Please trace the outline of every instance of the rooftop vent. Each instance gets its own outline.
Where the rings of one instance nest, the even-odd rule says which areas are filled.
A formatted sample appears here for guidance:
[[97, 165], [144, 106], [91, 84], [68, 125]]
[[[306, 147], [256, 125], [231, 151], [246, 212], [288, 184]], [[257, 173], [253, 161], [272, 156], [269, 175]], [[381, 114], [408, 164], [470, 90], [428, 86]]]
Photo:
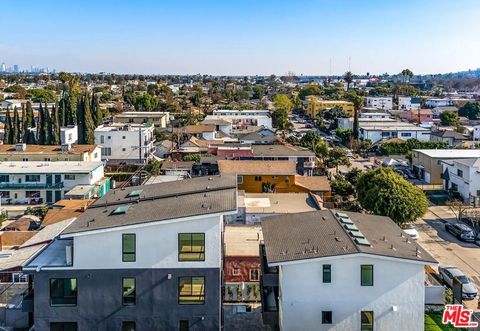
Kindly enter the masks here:
[[71, 151], [71, 144], [67, 144], [69, 143], [65, 144], [62, 144], [61, 147], [61, 151], [66, 152]]
[[26, 151], [27, 145], [24, 143], [18, 143], [20, 144], [16, 144], [15, 147], [15, 151], [20, 152]]

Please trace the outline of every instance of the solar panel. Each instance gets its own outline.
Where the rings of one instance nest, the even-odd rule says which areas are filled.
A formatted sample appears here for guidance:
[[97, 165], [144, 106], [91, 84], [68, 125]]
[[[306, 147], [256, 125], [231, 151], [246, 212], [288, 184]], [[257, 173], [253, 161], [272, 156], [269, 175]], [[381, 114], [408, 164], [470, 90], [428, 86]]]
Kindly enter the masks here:
[[349, 231], [349, 233], [352, 237], [359, 238], [365, 238], [363, 234], [359, 231], [351, 230], [353, 231]]
[[140, 194], [144, 191], [141, 189], [137, 190], [135, 190], [130, 192], [128, 195], [128, 197], [135, 197], [140, 196]]
[[340, 223], [341, 222], [344, 224], [354, 224], [352, 220], [348, 217], [345, 218], [341, 217], [340, 219]]
[[370, 246], [370, 242], [364, 237], [362, 238], [355, 238], [355, 242], [359, 245]]
[[129, 208], [129, 206], [127, 205], [122, 205], [124, 206], [120, 206], [115, 209], [112, 213], [114, 215], [122, 214], [126, 213]]
[[336, 216], [342, 218], [349, 218], [349, 216], [347, 214], [339, 212], [336, 212]]

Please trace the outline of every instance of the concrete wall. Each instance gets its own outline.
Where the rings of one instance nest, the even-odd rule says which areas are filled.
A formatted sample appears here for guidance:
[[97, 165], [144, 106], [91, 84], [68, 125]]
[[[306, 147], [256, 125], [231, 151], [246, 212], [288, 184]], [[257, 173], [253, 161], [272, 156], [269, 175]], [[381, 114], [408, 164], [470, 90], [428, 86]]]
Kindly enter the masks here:
[[[130, 269], [51, 271], [44, 270], [39, 273], [33, 273], [35, 286], [34, 315], [35, 331], [49, 331], [50, 322], [77, 322], [79, 330], [99, 331], [110, 330], [121, 330], [122, 321], [136, 321], [136, 331], [167, 330], [178, 330], [180, 320], [189, 320], [190, 330], [220, 330], [220, 309], [221, 305], [220, 280], [220, 269], [216, 268], [202, 269], [195, 268], [191, 269], [178, 268], [180, 269]], [[77, 278], [77, 305], [73, 307], [51, 307], [49, 296], [49, 278]], [[182, 276], [205, 276], [205, 305], [178, 305], [178, 278]], [[136, 277], [136, 306], [122, 306], [122, 277]]]
[[[374, 330], [405, 331], [422, 331], [424, 326], [424, 302], [425, 298], [424, 279], [424, 266], [420, 264], [406, 263], [401, 260], [385, 259], [366, 256], [346, 256], [281, 266], [279, 278], [280, 286], [280, 319], [283, 330], [294, 331], [299, 330], [299, 325], [303, 331], [340, 330], [360, 330], [360, 311], [374, 311]], [[374, 264], [374, 286], [360, 286], [360, 270], [362, 264]], [[328, 284], [322, 283], [322, 267], [324, 263], [332, 265], [332, 282]], [[333, 319], [333, 325], [321, 325], [322, 311], [332, 311]], [[393, 311], [393, 306], [397, 307], [397, 311]]]

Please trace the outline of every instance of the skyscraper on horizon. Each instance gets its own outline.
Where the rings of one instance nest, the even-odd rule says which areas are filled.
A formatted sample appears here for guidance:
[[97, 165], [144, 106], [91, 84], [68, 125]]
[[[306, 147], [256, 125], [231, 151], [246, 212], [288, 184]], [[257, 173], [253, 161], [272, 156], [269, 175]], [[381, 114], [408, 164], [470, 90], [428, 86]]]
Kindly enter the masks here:
[[0, 69], [0, 72], [6, 72], [6, 66], [5, 62], [2, 62]]

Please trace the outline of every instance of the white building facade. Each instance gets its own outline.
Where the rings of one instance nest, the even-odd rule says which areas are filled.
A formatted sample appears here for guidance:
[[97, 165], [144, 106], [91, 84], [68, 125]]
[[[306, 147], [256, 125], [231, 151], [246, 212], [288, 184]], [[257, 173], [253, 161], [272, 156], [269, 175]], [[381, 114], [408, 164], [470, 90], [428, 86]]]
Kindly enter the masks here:
[[388, 110], [392, 110], [393, 108], [393, 98], [391, 97], [365, 97], [365, 99], [366, 107], [379, 109]]
[[419, 97], [408, 97], [401, 96], [399, 97], [398, 98], [398, 109], [401, 110], [417, 110], [421, 108], [421, 102]]
[[455, 159], [442, 161], [443, 173], [442, 177], [444, 184], [444, 188], [447, 190], [453, 190], [458, 192], [463, 199], [465, 203], [471, 204], [476, 207], [480, 207], [480, 158], [475, 159]]
[[103, 125], [95, 129], [95, 143], [102, 146], [102, 159], [111, 164], [117, 164], [123, 162], [130, 164], [138, 164], [141, 157], [141, 163], [144, 164], [155, 150], [154, 143], [154, 125], [130, 124], [115, 123], [110, 125]]

